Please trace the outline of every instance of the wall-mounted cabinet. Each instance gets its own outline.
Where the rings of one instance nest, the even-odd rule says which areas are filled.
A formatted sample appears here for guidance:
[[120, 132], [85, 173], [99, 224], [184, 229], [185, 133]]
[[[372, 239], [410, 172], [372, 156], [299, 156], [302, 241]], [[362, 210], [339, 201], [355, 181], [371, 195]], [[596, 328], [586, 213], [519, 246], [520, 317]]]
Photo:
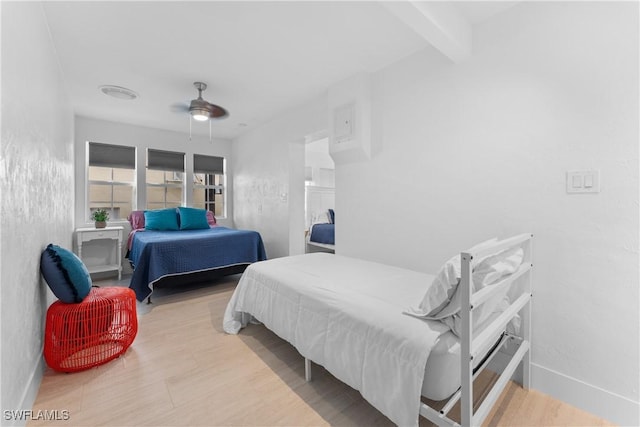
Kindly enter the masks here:
[[329, 90], [328, 98], [329, 124], [329, 151], [335, 163], [342, 163], [359, 161], [369, 159], [371, 155], [371, 76], [367, 73], [360, 73], [333, 86]]

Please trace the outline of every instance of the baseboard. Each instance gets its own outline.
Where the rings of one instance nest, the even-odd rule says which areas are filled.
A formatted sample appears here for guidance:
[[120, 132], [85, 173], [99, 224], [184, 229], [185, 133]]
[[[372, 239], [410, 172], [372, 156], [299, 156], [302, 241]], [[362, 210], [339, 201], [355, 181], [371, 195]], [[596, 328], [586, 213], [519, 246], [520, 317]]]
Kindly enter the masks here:
[[[640, 426], [640, 402], [635, 402], [622, 396], [618, 395], [567, 376], [536, 364], [531, 363], [531, 388], [620, 426]], [[500, 351], [487, 367], [494, 372], [501, 372], [510, 360], [510, 355]], [[522, 382], [522, 370], [520, 365], [512, 377], [513, 381]]]
[[[41, 354], [31, 374], [27, 385], [24, 390], [20, 400], [20, 404], [18, 410], [31, 410], [36, 399], [43, 376], [45, 367], [44, 357]], [[23, 419], [4, 420], [10, 424], [2, 424], [18, 427], [25, 427], [29, 419], [23, 416]]]
[[567, 376], [536, 364], [531, 363], [531, 387], [543, 393], [621, 426], [640, 426], [640, 402], [635, 402], [627, 398]]

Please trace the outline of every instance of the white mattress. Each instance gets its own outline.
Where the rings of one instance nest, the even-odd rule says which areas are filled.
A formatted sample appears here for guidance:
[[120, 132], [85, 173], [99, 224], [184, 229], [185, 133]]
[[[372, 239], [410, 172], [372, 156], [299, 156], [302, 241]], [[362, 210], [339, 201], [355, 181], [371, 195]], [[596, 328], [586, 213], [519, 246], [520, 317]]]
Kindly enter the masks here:
[[[453, 332], [449, 331], [440, 336], [432, 349], [427, 361], [422, 389], [422, 395], [432, 400], [438, 401], [450, 397], [460, 386], [461, 381], [460, 374], [460, 355], [461, 347], [459, 339]], [[490, 351], [494, 344], [493, 342], [489, 342], [486, 347], [480, 352], [483, 356]], [[494, 313], [487, 321], [485, 325], [489, 323], [496, 317], [498, 313]], [[474, 368], [482, 362], [483, 358], [478, 358]]]
[[458, 338], [450, 331], [441, 336], [432, 350], [427, 361], [422, 389], [422, 395], [429, 399], [438, 401], [446, 398], [455, 392], [460, 385], [460, 343]]

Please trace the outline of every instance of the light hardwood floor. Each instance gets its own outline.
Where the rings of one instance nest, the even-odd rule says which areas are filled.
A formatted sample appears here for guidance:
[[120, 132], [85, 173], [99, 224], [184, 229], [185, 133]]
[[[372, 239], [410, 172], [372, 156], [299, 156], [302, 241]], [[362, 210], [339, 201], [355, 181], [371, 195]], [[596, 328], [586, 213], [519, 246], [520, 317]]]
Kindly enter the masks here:
[[[153, 293], [153, 305], [138, 304], [139, 332], [131, 348], [120, 358], [96, 368], [72, 374], [57, 373], [47, 367], [33, 410], [69, 411], [69, 419], [56, 421], [31, 420], [27, 425], [116, 426], [318, 426], [322, 425], [353, 426], [393, 425], [390, 421], [364, 400], [358, 392], [340, 382], [319, 366], [313, 365], [314, 380], [308, 383], [304, 380], [304, 361], [294, 348], [262, 326], [252, 324], [236, 336], [226, 335], [222, 329], [222, 314], [240, 276], [230, 276], [212, 284], [159, 289]], [[484, 424], [490, 426], [604, 426], [612, 424], [533, 390], [527, 391], [512, 382]], [[127, 278], [118, 283], [106, 281], [96, 283], [102, 286], [126, 285]], [[428, 421], [421, 419], [420, 426], [431, 426]], [[487, 376], [484, 381], [489, 383], [493, 377]]]

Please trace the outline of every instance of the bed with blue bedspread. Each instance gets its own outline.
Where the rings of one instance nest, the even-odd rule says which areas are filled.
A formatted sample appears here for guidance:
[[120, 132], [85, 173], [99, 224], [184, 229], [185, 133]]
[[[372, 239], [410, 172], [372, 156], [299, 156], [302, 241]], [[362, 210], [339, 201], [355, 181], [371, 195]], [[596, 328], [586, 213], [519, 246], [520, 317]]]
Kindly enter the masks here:
[[246, 266], [254, 262], [266, 260], [266, 254], [260, 234], [255, 231], [231, 229], [226, 227], [219, 226], [206, 229], [169, 231], [138, 230], [132, 237], [130, 249], [127, 256], [134, 269], [129, 288], [134, 290], [140, 302], [151, 295], [154, 283], [165, 277], [227, 268], [237, 266]]
[[335, 245], [335, 224], [331, 223], [321, 223], [312, 225], [310, 236], [310, 242], [318, 243], [322, 244]]
[[335, 214], [334, 209], [329, 209], [322, 212], [316, 217], [308, 235], [307, 244], [327, 250], [331, 251], [335, 251]]

